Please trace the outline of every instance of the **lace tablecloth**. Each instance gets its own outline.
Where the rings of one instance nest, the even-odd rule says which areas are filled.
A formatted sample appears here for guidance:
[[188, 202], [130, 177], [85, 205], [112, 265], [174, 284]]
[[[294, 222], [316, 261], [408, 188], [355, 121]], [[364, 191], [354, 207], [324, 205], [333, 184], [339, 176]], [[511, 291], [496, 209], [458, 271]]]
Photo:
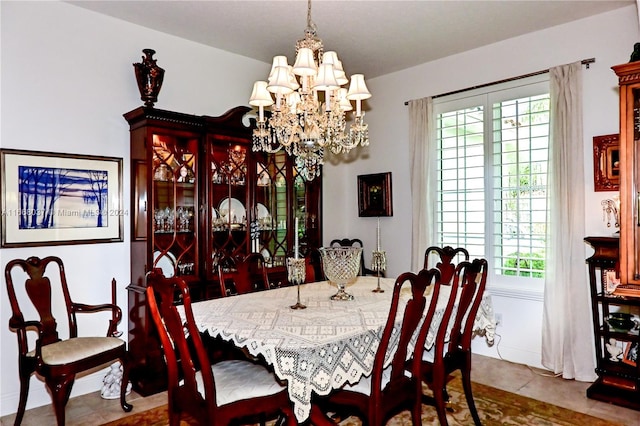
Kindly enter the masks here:
[[[287, 381], [289, 394], [298, 421], [302, 422], [309, 417], [312, 394], [324, 395], [348, 382], [353, 383], [370, 374], [381, 334], [388, 315], [394, 279], [380, 279], [384, 293], [372, 293], [377, 284], [377, 277], [358, 277], [355, 283], [347, 286], [347, 292], [356, 296], [354, 301], [333, 301], [328, 298], [336, 292], [336, 287], [325, 281], [300, 286], [301, 301], [308, 308], [294, 311], [289, 307], [296, 302], [296, 287], [285, 287], [272, 290], [198, 302], [192, 305], [195, 320], [200, 330], [228, 341], [256, 356], [260, 355], [272, 366], [277, 377]], [[476, 329], [484, 331], [488, 341], [492, 342], [495, 325], [490, 300], [486, 295], [476, 320]], [[434, 331], [440, 322], [441, 316], [436, 315], [431, 327]], [[432, 347], [434, 332], [430, 331], [427, 341], [427, 348]], [[388, 358], [398, 343], [392, 341]], [[398, 312], [398, 321], [403, 313]]]

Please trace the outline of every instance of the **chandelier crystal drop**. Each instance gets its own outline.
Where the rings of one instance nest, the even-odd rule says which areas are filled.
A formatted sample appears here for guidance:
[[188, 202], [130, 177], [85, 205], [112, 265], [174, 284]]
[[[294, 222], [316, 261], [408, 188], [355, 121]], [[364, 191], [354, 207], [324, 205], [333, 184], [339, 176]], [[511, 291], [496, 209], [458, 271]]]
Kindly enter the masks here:
[[[274, 153], [284, 149], [286, 153], [294, 157], [297, 170], [308, 182], [320, 174], [320, 167], [323, 163], [325, 149], [337, 155], [347, 153], [358, 145], [365, 146], [369, 144], [368, 129], [361, 106], [361, 101], [371, 97], [362, 74], [354, 74], [349, 80], [336, 53], [332, 51], [324, 52], [322, 40], [317, 37], [317, 29], [311, 18], [311, 0], [308, 0], [307, 25], [304, 38], [296, 42], [296, 59], [293, 66], [289, 65], [286, 56], [274, 56], [268, 81], [255, 81], [249, 104], [259, 109], [257, 127], [253, 133], [253, 150]], [[355, 101], [356, 108], [353, 114], [353, 121], [347, 133], [346, 112], [354, 110], [351, 101]], [[264, 107], [270, 107], [270, 117], [265, 117]], [[342, 87], [349, 83], [349, 89]]]

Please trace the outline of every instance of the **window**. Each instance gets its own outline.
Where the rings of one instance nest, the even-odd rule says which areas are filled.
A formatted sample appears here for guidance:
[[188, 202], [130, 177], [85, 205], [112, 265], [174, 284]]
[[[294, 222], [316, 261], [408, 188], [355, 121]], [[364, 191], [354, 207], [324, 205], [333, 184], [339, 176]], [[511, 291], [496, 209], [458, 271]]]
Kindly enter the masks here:
[[465, 93], [465, 97], [435, 99], [434, 104], [437, 121], [436, 135], [437, 149], [437, 183], [435, 213], [436, 237], [439, 245], [461, 246], [468, 249], [472, 258], [485, 257], [489, 262], [494, 282], [512, 284], [516, 283], [540, 285], [544, 277], [547, 210], [547, 172], [549, 137], [549, 99], [548, 76], [536, 77], [537, 81], [518, 81], [506, 86], [484, 88], [485, 93]]

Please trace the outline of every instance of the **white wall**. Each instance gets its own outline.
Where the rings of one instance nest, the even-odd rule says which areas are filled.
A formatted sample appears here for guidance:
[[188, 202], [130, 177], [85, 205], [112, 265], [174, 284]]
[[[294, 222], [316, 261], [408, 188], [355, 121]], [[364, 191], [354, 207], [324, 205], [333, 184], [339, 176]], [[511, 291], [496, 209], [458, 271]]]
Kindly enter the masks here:
[[[124, 208], [130, 208], [128, 125], [121, 115], [141, 105], [132, 63], [141, 61], [143, 48], [155, 48], [157, 63], [167, 71], [156, 108], [216, 116], [237, 105], [246, 105], [253, 82], [268, 73], [269, 65], [127, 23], [60, 2], [1, 2], [2, 73], [1, 78], [2, 101], [0, 147], [119, 157], [124, 159]], [[71, 294], [75, 301], [94, 304], [108, 302], [111, 298], [110, 281], [113, 276], [117, 281], [117, 299], [125, 314], [119, 330], [127, 332], [126, 301], [130, 274], [129, 253], [130, 218], [126, 216], [124, 223], [125, 242], [105, 244], [5, 249], [0, 252], [0, 264], [3, 270], [9, 259], [36, 256], [58, 255], [65, 263]], [[8, 328], [10, 312], [6, 290], [0, 292], [0, 416], [15, 412], [18, 405], [17, 338]], [[76, 381], [73, 395], [100, 390], [104, 374], [100, 372]], [[51, 400], [42, 383], [33, 378], [27, 407], [49, 404]], [[93, 319], [86, 315], [80, 318], [80, 334], [106, 330], [106, 318]]]
[[[366, 247], [374, 247], [376, 218], [358, 218], [356, 175], [392, 171], [394, 217], [381, 219], [382, 245], [388, 256], [388, 277], [410, 269], [411, 225], [411, 204], [409, 170], [408, 125], [408, 107], [403, 104], [407, 100], [430, 96], [541, 70], [554, 66], [594, 57], [597, 61], [584, 71], [584, 142], [586, 221], [585, 235], [610, 235], [614, 231], [603, 222], [600, 201], [616, 194], [612, 192], [594, 192], [593, 175], [592, 136], [618, 132], [618, 109], [617, 78], [610, 66], [628, 62], [634, 43], [640, 41], [635, 5], [612, 12], [508, 40], [370, 80], [368, 86], [373, 96], [368, 102], [366, 120], [369, 124], [371, 145], [364, 150], [368, 153], [348, 166], [326, 166], [324, 186], [324, 212], [342, 211], [341, 221], [324, 221], [324, 243], [337, 236], [362, 238]], [[500, 353], [509, 360], [540, 366], [540, 353], [542, 308], [541, 295], [530, 295], [520, 298], [493, 295], [494, 310], [502, 314]], [[482, 339], [474, 339], [474, 350], [497, 358], [496, 346], [489, 349]], [[592, 252], [585, 244], [585, 257]], [[590, 325], [585, 325], [585, 332], [589, 332]]]

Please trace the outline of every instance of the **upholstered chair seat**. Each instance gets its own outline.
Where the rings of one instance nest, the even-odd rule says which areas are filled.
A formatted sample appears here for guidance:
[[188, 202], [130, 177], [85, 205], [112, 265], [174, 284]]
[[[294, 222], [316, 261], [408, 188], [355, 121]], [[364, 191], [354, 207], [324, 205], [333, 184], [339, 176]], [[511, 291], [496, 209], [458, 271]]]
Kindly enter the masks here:
[[[64, 365], [86, 360], [86, 359], [120, 347], [126, 345], [122, 339], [115, 337], [77, 337], [50, 344], [42, 347], [42, 361], [51, 368], [57, 365]], [[36, 353], [35, 349], [27, 353], [27, 357], [35, 357]]]
[[[212, 366], [213, 377], [218, 388], [224, 389], [224, 392], [216, 392], [216, 405], [221, 406], [226, 405], [240, 400], [257, 398], [276, 394], [285, 390], [286, 386], [274, 380], [274, 374], [268, 370], [263, 366], [244, 360], [230, 360], [217, 363]], [[204, 396], [203, 392], [204, 384], [201, 371], [196, 373], [196, 380], [200, 394]]]

